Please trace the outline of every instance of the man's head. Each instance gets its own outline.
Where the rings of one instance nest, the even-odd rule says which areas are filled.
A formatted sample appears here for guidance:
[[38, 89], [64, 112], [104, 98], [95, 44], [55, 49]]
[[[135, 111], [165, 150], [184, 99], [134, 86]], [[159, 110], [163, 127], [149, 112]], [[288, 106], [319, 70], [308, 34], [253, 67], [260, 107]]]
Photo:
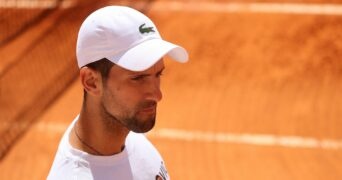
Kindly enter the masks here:
[[132, 131], [139, 132], [147, 132], [154, 126], [157, 102], [161, 100], [162, 96], [160, 89], [160, 76], [164, 68], [164, 63], [162, 59], [166, 54], [180, 62], [186, 62], [188, 58], [186, 50], [181, 47], [162, 40], [156, 27], [150, 19], [141, 13], [131, 8], [119, 6], [110, 6], [98, 10], [87, 17], [80, 29], [77, 42], [77, 59], [80, 70], [80, 75], [82, 83], [84, 87], [86, 100], [91, 99], [91, 103], [85, 103], [86, 106], [98, 112], [108, 125], [118, 123]]

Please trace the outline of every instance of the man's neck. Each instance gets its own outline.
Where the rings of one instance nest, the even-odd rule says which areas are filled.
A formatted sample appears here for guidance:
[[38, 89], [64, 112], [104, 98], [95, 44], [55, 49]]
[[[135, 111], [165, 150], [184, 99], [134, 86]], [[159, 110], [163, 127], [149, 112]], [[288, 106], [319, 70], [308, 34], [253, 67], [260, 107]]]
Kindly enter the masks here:
[[74, 126], [70, 135], [70, 142], [73, 147], [77, 149], [81, 150], [90, 154], [99, 155], [103, 155], [107, 156], [116, 154], [120, 153], [123, 149], [125, 144], [125, 140], [129, 132], [129, 130], [120, 124], [114, 124], [117, 122], [113, 122], [109, 127], [101, 117], [87, 112], [88, 111], [81, 111], [80, 115]]

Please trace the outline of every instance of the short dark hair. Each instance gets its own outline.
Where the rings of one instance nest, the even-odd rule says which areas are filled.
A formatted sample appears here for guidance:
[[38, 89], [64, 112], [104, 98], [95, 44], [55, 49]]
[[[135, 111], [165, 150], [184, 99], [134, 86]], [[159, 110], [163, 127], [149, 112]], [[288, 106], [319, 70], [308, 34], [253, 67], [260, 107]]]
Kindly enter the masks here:
[[104, 58], [102, 59], [101, 59], [97, 61], [90, 63], [86, 65], [85, 66], [101, 73], [101, 74], [103, 81], [106, 81], [108, 77], [110, 70], [114, 64], [114, 63], [105, 58]]

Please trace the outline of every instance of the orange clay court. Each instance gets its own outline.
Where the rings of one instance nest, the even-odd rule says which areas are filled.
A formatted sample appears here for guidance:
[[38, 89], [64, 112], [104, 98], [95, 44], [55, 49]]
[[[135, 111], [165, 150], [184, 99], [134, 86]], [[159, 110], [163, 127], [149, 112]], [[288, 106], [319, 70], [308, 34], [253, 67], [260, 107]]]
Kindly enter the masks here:
[[[90, 12], [105, 5], [122, 4], [137, 8], [147, 14], [156, 24], [164, 39], [183, 45], [190, 53], [190, 61], [186, 64], [180, 64], [167, 60], [162, 82], [163, 98], [158, 107], [157, 125], [147, 135], [163, 156], [171, 178], [175, 180], [207, 180], [211, 179], [232, 180], [342, 180], [342, 4], [337, 0], [289, 0], [285, 1], [265, 0], [230, 1], [218, 0], [169, 1], [165, 0], [145, 1], [63, 1], [55, 8], [52, 0], [41, 0], [22, 3], [15, 3], [1, 3], [0, 18], [1, 32], [0, 61], [0, 133], [1, 144], [0, 179], [9, 180], [24, 179], [28, 180], [45, 179], [52, 163], [60, 139], [65, 129], [78, 113], [81, 106], [83, 91], [78, 78], [75, 56], [76, 34], [81, 23]], [[35, 21], [28, 21], [29, 17], [36, 17]], [[21, 22], [31, 22], [23, 27]], [[34, 61], [39, 67], [32, 66]]]

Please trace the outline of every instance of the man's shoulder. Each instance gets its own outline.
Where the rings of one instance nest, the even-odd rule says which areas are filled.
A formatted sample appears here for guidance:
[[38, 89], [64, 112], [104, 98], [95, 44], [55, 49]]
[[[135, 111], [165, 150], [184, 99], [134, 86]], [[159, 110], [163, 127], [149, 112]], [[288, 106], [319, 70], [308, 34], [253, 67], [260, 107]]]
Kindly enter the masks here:
[[143, 153], [142, 155], [146, 156], [147, 155], [154, 156], [159, 159], [161, 159], [161, 157], [158, 151], [145, 135], [146, 134], [140, 133], [130, 132], [127, 137], [126, 140], [126, 145], [128, 153], [131, 154], [133, 153], [137, 155]]
[[154, 147], [147, 137], [146, 136], [145, 134], [141, 133], [136, 133], [131, 131], [127, 136], [126, 141], [126, 146], [133, 146], [135, 147], [141, 145], [149, 147], [153, 147], [154, 149]]
[[135, 179], [150, 179], [150, 177], [163, 177], [163, 179], [169, 179], [168, 175], [163, 158], [158, 151], [145, 135], [145, 134], [130, 132], [127, 137], [126, 142], [127, 150], [130, 161]]
[[63, 153], [58, 153], [56, 156], [54, 161], [47, 178], [49, 180], [56, 180], [63, 179], [67, 180], [76, 179], [90, 179], [90, 173], [87, 162], [84, 161], [80, 159], [74, 158]]
[[148, 141], [150, 141], [145, 137], [147, 136], [143, 133], [136, 133], [132, 131], [131, 130], [127, 136], [127, 139], [130, 140], [134, 140], [138, 139], [143, 140], [144, 139]]

